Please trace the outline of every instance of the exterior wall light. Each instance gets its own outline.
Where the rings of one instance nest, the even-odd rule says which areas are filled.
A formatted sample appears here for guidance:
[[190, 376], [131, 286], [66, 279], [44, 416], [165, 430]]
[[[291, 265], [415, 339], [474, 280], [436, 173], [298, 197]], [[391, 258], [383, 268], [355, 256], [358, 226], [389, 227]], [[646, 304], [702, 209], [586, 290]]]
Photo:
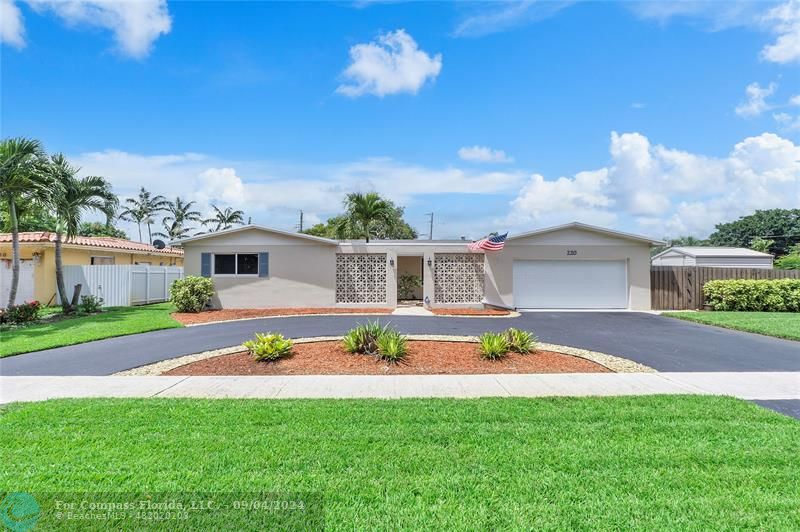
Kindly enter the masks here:
[[389, 261], [390, 266], [394, 267], [395, 263], [394, 258], [390, 258]]
[[427, 263], [427, 264], [430, 268], [431, 266], [432, 268], [433, 262], [431, 258], [428, 258]]

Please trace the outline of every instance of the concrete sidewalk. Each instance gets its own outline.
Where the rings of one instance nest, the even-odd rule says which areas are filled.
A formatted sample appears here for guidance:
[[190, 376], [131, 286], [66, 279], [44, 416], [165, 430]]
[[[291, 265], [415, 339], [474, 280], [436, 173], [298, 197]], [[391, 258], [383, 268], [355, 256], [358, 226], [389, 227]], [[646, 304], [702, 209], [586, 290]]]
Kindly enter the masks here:
[[682, 373], [474, 375], [322, 376], [211, 376], [95, 377], [91, 376], [49, 377], [0, 377], [0, 403], [43, 400], [58, 398], [114, 397], [269, 398], [376, 398], [449, 397], [453, 398], [486, 397], [607, 396], [665, 394], [702, 394], [729, 395], [744, 399], [779, 400], [800, 399], [800, 372], [732, 372]]

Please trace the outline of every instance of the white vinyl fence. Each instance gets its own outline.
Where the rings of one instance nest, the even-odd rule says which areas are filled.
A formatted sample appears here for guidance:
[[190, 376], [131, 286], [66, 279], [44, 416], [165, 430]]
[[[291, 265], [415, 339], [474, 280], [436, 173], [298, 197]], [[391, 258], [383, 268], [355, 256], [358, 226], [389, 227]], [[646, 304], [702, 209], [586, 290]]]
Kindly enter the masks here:
[[168, 288], [174, 281], [183, 277], [183, 267], [170, 266], [121, 265], [74, 265], [64, 266], [65, 288], [70, 298], [76, 284], [82, 284], [81, 294], [102, 297], [104, 301], [104, 306], [126, 306], [167, 301], [169, 297]]

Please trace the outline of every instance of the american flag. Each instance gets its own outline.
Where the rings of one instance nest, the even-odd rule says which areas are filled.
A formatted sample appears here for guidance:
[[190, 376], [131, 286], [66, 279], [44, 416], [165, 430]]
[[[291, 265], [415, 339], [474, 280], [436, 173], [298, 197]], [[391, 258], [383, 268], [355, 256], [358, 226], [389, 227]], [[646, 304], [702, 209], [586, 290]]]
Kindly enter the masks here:
[[499, 251], [503, 249], [508, 232], [506, 234], [487, 237], [471, 243], [468, 247], [469, 250], [475, 252], [483, 250], [486, 251]]

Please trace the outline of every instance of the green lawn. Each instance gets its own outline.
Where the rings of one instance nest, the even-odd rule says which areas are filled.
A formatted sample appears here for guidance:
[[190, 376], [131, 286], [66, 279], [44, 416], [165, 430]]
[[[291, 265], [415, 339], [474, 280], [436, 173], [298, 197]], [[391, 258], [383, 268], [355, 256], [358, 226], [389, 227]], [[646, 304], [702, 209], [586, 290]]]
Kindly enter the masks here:
[[94, 340], [168, 328], [182, 327], [182, 325], [171, 318], [170, 313], [175, 310], [171, 302], [133, 307], [113, 307], [102, 313], [42, 323], [24, 327], [0, 331], [0, 358], [17, 354], [57, 347], [82, 343]]
[[[44, 510], [40, 525], [52, 522], [53, 493], [115, 492], [104, 496], [137, 500], [146, 494], [183, 493], [174, 497], [186, 502], [189, 492], [216, 492], [218, 498], [254, 499], [253, 493], [276, 493], [303, 501], [322, 512], [327, 530], [549, 529], [614, 530], [728, 529], [799, 530], [800, 522], [800, 422], [733, 398], [691, 396], [649, 397], [444, 400], [237, 400], [139, 399], [67, 400], [11, 405], [0, 417], [0, 490], [32, 493]], [[187, 521], [166, 527], [176, 529], [269, 529], [279, 519], [300, 514], [235, 510], [223, 504], [214, 512], [193, 512]], [[98, 530], [139, 528], [123, 520], [98, 524]]]
[[716, 311], [707, 311], [703, 312], [668, 312], [663, 315], [705, 324], [794, 340], [800, 340], [800, 313], [778, 312], [738, 312]]

